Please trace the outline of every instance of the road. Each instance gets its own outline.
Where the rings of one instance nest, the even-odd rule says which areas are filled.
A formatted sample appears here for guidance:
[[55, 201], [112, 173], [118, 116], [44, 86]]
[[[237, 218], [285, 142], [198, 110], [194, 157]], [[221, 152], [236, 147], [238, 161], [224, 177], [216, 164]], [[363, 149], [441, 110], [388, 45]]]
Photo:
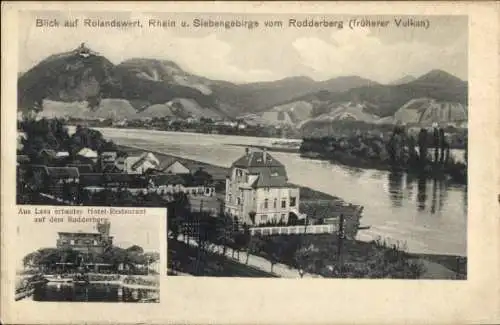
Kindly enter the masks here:
[[[247, 255], [246, 253], [239, 254], [235, 251], [228, 247], [226, 251], [226, 256], [227, 258], [242, 264], [249, 265], [260, 270], [267, 272], [272, 273], [280, 277], [287, 278], [300, 278], [299, 270], [283, 264], [278, 263], [273, 266], [271, 271], [271, 262], [264, 258], [252, 254], [248, 255], [248, 263], [246, 263]], [[191, 238], [186, 238], [186, 240], [182, 234], [177, 237], [177, 241], [178, 240], [192, 246], [197, 246], [197, 242]], [[222, 254], [223, 250], [223, 247], [219, 245], [211, 244], [208, 249], [213, 253]], [[321, 278], [321, 276], [307, 273], [304, 273], [303, 278]]]

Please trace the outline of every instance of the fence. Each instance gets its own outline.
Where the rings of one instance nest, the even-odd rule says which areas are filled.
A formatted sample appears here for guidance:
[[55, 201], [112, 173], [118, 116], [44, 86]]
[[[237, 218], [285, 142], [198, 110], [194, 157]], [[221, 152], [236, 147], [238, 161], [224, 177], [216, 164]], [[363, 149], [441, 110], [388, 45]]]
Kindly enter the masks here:
[[269, 235], [284, 235], [307, 234], [334, 233], [338, 230], [338, 224], [324, 224], [324, 225], [290, 226], [263, 227], [258, 227], [250, 228], [251, 235], [260, 235], [264, 236]]

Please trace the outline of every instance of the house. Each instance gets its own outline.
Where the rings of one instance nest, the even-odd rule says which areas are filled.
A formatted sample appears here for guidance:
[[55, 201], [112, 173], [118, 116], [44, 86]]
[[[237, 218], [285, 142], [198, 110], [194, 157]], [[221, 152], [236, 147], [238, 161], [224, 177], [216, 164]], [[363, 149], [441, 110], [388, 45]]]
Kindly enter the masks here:
[[116, 160], [118, 155], [117, 152], [111, 151], [107, 151], [109, 152], [102, 152], [100, 156], [101, 161], [104, 163], [114, 163]]
[[79, 174], [86, 173], [92, 173], [93, 171], [93, 166], [89, 164], [68, 164], [67, 167], [74, 167], [78, 169]]
[[196, 173], [192, 175], [190, 174], [186, 174], [178, 175], [183, 178], [184, 182], [184, 192], [189, 195], [196, 196], [206, 196], [210, 197], [215, 195], [215, 187], [211, 179], [211, 175], [207, 173], [208, 177], [204, 175], [196, 174]]
[[30, 160], [29, 156], [25, 155], [17, 155], [17, 165], [27, 164], [31, 161]]
[[136, 174], [118, 173], [89, 173], [80, 175], [80, 183], [82, 188], [92, 193], [99, 192], [107, 189], [116, 191], [121, 190], [127, 190], [133, 193], [148, 193], [148, 183], [146, 178], [141, 175]]
[[184, 165], [178, 161], [176, 160], [174, 161], [169, 161], [166, 165], [162, 170], [164, 173], [171, 174], [190, 174], [191, 171]]
[[26, 134], [23, 132], [19, 132], [18, 130], [17, 135], [17, 148], [18, 150], [22, 150], [24, 146], [23, 143], [27, 138]]
[[225, 209], [227, 213], [237, 217], [242, 222], [249, 224], [260, 224], [270, 222], [288, 222], [289, 215], [294, 214], [298, 219], [304, 216], [298, 212], [299, 204], [299, 189], [298, 187], [288, 183], [288, 177], [284, 165], [270, 155], [266, 150], [262, 151], [251, 151], [247, 148], [245, 154], [234, 162], [231, 167], [230, 175], [226, 179], [226, 186]]
[[78, 196], [79, 188], [79, 170], [75, 167], [47, 167], [46, 170], [47, 183], [46, 191], [51, 194], [59, 198], [64, 199], [74, 199]]
[[85, 148], [87, 147], [83, 148], [79, 151], [78, 150], [77, 156], [85, 157], [86, 158], [90, 159], [95, 162], [96, 162], [98, 157], [98, 153], [95, 151], [89, 148]]
[[49, 149], [43, 149], [39, 151], [38, 156], [40, 163], [47, 166], [52, 164], [56, 159], [57, 152], [55, 150]]
[[60, 152], [56, 152], [56, 158], [59, 159], [66, 158], [70, 156], [69, 152], [65, 151], [58, 151]]
[[123, 171], [124, 171], [125, 167], [125, 161], [127, 157], [125, 156], [118, 156], [115, 161], [114, 163], [118, 170]]
[[109, 222], [97, 223], [97, 232], [58, 232], [58, 238], [56, 243], [56, 247], [62, 249], [71, 249], [86, 254], [102, 254], [106, 248], [111, 246], [113, 241], [113, 236], [109, 236], [110, 226]]
[[163, 195], [184, 192], [185, 188], [185, 180], [181, 176], [174, 174], [157, 174], [149, 176], [148, 181], [149, 186], [155, 189], [158, 194]]
[[106, 173], [119, 173], [123, 171], [114, 163], [103, 163], [101, 166], [101, 172]]
[[77, 156], [74, 158], [70, 160], [67, 165], [90, 165], [94, 170], [95, 164], [95, 159], [93, 159], [81, 156]]
[[153, 153], [144, 153], [139, 156], [130, 156], [125, 158], [124, 165], [124, 172], [131, 174], [144, 174], [147, 170], [152, 169], [159, 169], [160, 164], [159, 160], [155, 157]]
[[75, 167], [48, 167], [46, 168], [47, 174], [51, 182], [56, 183], [78, 183], [79, 181], [79, 172], [77, 168]]

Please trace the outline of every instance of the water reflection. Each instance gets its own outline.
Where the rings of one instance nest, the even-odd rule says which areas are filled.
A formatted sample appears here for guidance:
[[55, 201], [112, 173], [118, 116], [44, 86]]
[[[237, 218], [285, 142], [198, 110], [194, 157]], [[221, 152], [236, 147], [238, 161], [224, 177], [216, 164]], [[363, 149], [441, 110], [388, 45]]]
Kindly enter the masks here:
[[98, 283], [82, 284], [69, 284], [57, 283], [55, 284], [50, 283], [36, 286], [33, 297], [34, 301], [76, 301], [81, 302], [85, 301], [90, 302], [156, 302], [158, 297], [158, 292], [153, 289], [144, 289], [130, 288], [118, 285]]
[[417, 194], [416, 198], [417, 208], [418, 211], [427, 211], [431, 214], [436, 214], [441, 212], [445, 206], [449, 190], [446, 181], [434, 179], [420, 178], [422, 177], [416, 178], [412, 175], [403, 172], [393, 171], [388, 174], [388, 190], [389, 198], [393, 207], [402, 207], [405, 202], [410, 202], [414, 200], [413, 192], [415, 183], [417, 183]]
[[403, 181], [404, 173], [402, 172], [397, 172], [393, 171], [395, 172], [390, 172], [388, 175], [388, 184], [390, 199], [394, 207], [401, 207], [402, 205], [403, 193]]
[[[419, 180], [417, 175], [403, 175], [403, 179], [394, 175], [389, 179], [389, 172], [364, 169], [359, 173], [354, 169], [325, 161], [302, 158], [298, 153], [271, 152], [272, 156], [285, 164], [290, 182], [312, 188], [342, 198], [351, 203], [364, 205], [363, 223], [373, 228], [363, 232], [366, 238], [374, 239], [380, 236], [406, 242], [410, 251], [417, 252], [456, 254], [466, 255], [467, 203], [466, 186], [437, 181], [435, 197], [436, 197], [435, 214], [431, 214], [432, 180]], [[137, 146], [142, 143], [144, 148], [158, 151], [225, 167], [231, 166], [232, 162], [244, 154], [244, 148], [225, 144], [266, 145], [261, 138], [212, 135], [201, 135], [143, 130], [133, 132], [128, 129], [102, 129], [104, 136], [119, 144]], [[398, 188], [404, 192], [397, 193]], [[438, 213], [441, 218], [435, 218]]]

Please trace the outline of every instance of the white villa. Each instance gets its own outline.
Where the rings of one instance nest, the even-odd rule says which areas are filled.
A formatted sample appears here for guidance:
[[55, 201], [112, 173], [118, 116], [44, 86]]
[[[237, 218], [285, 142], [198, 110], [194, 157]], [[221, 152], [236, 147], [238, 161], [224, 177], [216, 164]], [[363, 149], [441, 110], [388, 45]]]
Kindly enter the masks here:
[[284, 165], [278, 161], [265, 151], [250, 151], [247, 147], [246, 154], [234, 162], [231, 167], [231, 173], [226, 180], [226, 189], [225, 206], [226, 212], [234, 216], [237, 216], [240, 221], [252, 225], [270, 222], [288, 222], [289, 214], [294, 214], [299, 218], [304, 217], [299, 212], [299, 188], [289, 183]]
[[160, 161], [156, 157], [154, 154], [149, 152], [150, 153], [144, 153], [139, 156], [130, 156], [126, 158], [123, 164], [123, 169], [126, 173], [131, 174], [141, 174], [145, 173], [148, 169], [158, 169], [160, 165]]

